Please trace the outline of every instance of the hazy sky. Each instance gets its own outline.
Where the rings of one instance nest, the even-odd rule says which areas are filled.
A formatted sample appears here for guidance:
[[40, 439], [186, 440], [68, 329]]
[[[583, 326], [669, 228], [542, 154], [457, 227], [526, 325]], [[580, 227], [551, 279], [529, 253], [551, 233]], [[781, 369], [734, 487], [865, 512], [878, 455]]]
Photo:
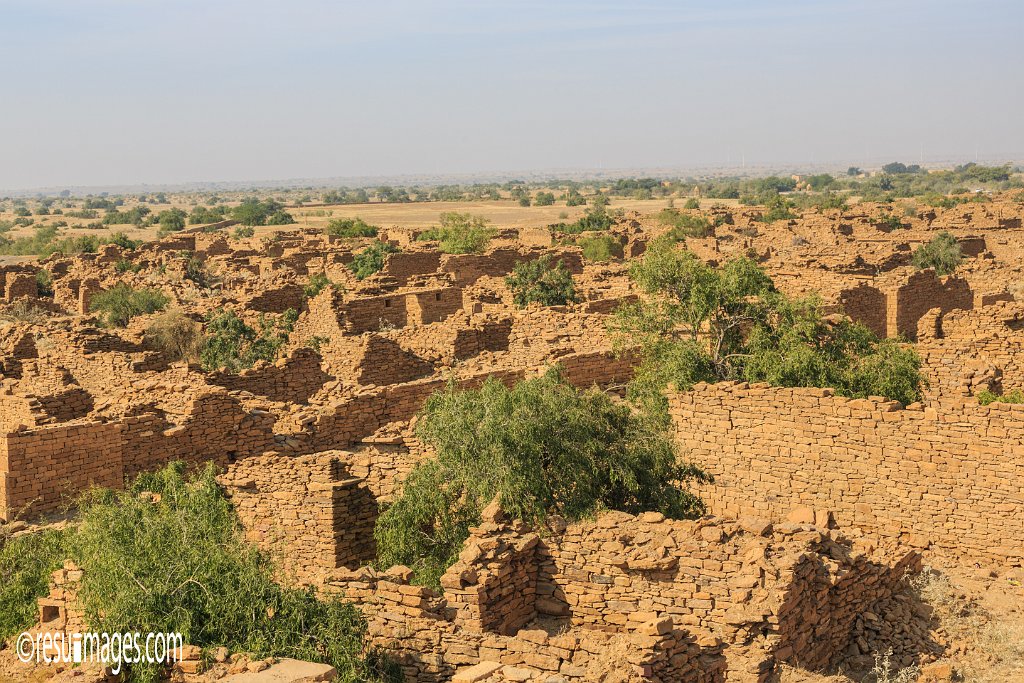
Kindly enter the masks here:
[[1022, 0], [708, 1], [601, 1], [380, 0], [362, 3], [320, 0], [0, 0], [0, 188], [429, 173], [459, 173], [530, 169], [689, 166], [746, 162], [752, 164], [832, 162], [863, 164], [866, 159], [924, 159], [1024, 158], [1024, 63], [1021, 51], [1024, 11]]

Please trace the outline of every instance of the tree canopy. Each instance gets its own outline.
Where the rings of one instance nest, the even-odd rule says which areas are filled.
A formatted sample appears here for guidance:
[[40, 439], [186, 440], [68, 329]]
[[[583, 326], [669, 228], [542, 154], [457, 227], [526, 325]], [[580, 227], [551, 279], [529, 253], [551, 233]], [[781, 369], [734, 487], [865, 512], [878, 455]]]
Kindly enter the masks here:
[[620, 307], [611, 323], [619, 344], [639, 349], [641, 362], [629, 389], [630, 399], [666, 420], [664, 389], [671, 383], [685, 390], [697, 382], [736, 379], [767, 382], [781, 386], [832, 387], [839, 394], [854, 397], [879, 395], [906, 403], [918, 400], [921, 381], [918, 354], [894, 340], [880, 340], [867, 328], [842, 316], [825, 316], [817, 298], [792, 299], [778, 292], [769, 277], [752, 259], [734, 258], [716, 269], [667, 240], [655, 240], [642, 259], [631, 266], [630, 275], [647, 296], [642, 301]]
[[454, 561], [469, 533], [469, 527], [480, 523], [482, 510], [496, 497], [507, 513], [540, 527], [551, 513], [573, 522], [604, 508], [630, 512], [659, 511], [674, 519], [702, 514], [704, 505], [687, 489], [687, 482], [708, 477], [699, 470], [678, 460], [672, 438], [660, 427], [597, 389], [580, 391], [565, 382], [555, 369], [538, 378], [523, 381], [510, 388], [489, 377], [479, 389], [461, 390], [452, 385], [428, 399], [416, 429], [417, 435], [436, 450], [437, 457], [419, 463], [408, 476], [398, 497], [380, 517], [375, 532], [380, 566], [403, 564], [415, 570], [417, 582], [433, 586]]

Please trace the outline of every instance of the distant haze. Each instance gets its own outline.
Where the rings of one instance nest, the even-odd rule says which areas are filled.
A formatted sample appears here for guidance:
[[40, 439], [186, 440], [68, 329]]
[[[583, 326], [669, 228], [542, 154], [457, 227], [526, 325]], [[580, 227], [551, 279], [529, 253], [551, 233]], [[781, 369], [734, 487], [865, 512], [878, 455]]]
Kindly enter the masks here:
[[1024, 77], [1020, 52], [1024, 4], [1017, 0], [740, 1], [383, 1], [358, 3], [319, 0], [0, 0], [0, 189], [292, 178], [491, 174], [513, 169], [742, 167], [796, 164], [868, 164], [882, 160], [1024, 160]]

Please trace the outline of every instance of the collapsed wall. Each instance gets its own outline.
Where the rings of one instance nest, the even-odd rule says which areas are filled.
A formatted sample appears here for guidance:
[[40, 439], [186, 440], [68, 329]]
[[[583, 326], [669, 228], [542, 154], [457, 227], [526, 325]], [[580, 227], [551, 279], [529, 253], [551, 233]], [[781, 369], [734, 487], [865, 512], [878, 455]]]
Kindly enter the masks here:
[[799, 524], [772, 525], [752, 518], [739, 522], [714, 518], [693, 521], [669, 521], [659, 514], [604, 513], [595, 520], [567, 526], [556, 521], [543, 535], [517, 521], [508, 523], [492, 505], [466, 542], [458, 560], [441, 579], [442, 592], [409, 584], [411, 572], [402, 566], [380, 573], [368, 568], [336, 572], [327, 586], [358, 602], [370, 618], [370, 641], [393, 648], [409, 681], [450, 680], [456, 671], [483, 671], [514, 666], [528, 680], [559, 676], [566, 681], [599, 681], [613, 671], [630, 681], [769, 681], [782, 663], [818, 670], [830, 668], [857, 649], [854, 622], [892, 596], [906, 573], [919, 569], [919, 555], [908, 551], [896, 552], [884, 561], [861, 552], [834, 530]]
[[692, 391], [670, 395], [670, 411], [683, 456], [715, 477], [714, 484], [700, 487], [699, 494], [713, 513], [728, 515], [755, 514], [780, 521], [796, 506], [833, 510], [840, 525], [898, 539], [919, 547], [933, 546], [950, 553], [1016, 564], [1024, 563], [1024, 516], [1018, 514], [1024, 504], [1024, 406], [1003, 404], [932, 408], [908, 407], [879, 398], [856, 400], [838, 397], [826, 389], [775, 387], [726, 382], [713, 385], [698, 384]]

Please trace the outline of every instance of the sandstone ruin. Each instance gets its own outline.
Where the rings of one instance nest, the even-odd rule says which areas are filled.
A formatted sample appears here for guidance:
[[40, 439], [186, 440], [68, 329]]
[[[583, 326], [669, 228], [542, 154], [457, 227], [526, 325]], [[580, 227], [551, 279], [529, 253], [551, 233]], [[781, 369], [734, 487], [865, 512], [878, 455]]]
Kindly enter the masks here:
[[[785, 293], [819, 292], [829, 310], [863, 322], [879, 335], [915, 341], [928, 383], [922, 403], [905, 406], [879, 398], [849, 400], [822, 389], [785, 389], [737, 383], [705, 385], [669, 396], [674, 433], [683, 452], [717, 478], [699, 491], [713, 515], [690, 523], [610, 512], [591, 522], [535, 530], [492, 509], [436, 591], [410, 584], [408, 569], [373, 570], [373, 528], [380, 502], [390, 500], [413, 465], [430, 454], [411, 429], [426, 398], [450, 381], [470, 388], [490, 376], [510, 384], [557, 364], [570, 383], [622, 392], [635, 362], [628, 349], [614, 353], [606, 324], [610, 311], [639, 295], [627, 274], [629, 259], [588, 263], [576, 246], [553, 246], [547, 231], [503, 229], [483, 254], [444, 255], [403, 227], [388, 228], [380, 237], [402, 247], [376, 275], [358, 281], [346, 267], [361, 245], [306, 229], [280, 233], [274, 239], [229, 241], [217, 231], [188, 230], [129, 252], [109, 245], [98, 253], [0, 267], [2, 310], [29, 305], [38, 311], [0, 324], [0, 520], [37, 520], [61, 512], [70, 499], [93, 484], [111, 487], [174, 460], [214, 462], [251, 540], [281, 556], [292, 579], [345, 594], [369, 614], [372, 641], [393, 648], [409, 681], [769, 681], [785, 665], [818, 672], [863, 659], [894, 641], [908, 659], [935, 660], [935, 652], [913, 651], [928, 634], [909, 620], [868, 629], [863, 622], [902, 614], [900, 581], [930, 560], [1024, 566], [1024, 406], [977, 403], [978, 392], [1024, 389], [1024, 305], [1007, 285], [1021, 282], [1024, 205], [999, 196], [993, 202], [918, 213], [896, 232], [878, 228], [871, 204], [764, 224], [756, 209], [736, 208], [711, 237], [685, 240], [688, 248], [708, 262], [753, 253]], [[171, 361], [144, 341], [145, 319], [134, 320], [124, 329], [103, 328], [88, 311], [90, 298], [120, 282], [158, 287], [191, 319], [225, 307], [251, 322], [293, 309], [299, 314], [281, 360], [233, 373]], [[516, 264], [550, 253], [573, 273], [581, 301], [568, 306], [516, 308], [504, 280]], [[908, 254], [941, 229], [954, 233], [968, 258], [955, 275], [943, 277], [911, 267]], [[663, 229], [646, 216], [630, 215], [612, 229], [630, 258]], [[42, 622], [70, 623], [73, 591], [60, 590], [42, 603]], [[204, 293], [182, 274], [184, 251], [217, 275], [219, 286]], [[53, 275], [53, 297], [40, 297], [34, 275], [42, 267]], [[320, 273], [337, 284], [307, 298], [303, 288]], [[138, 269], [118, 272], [113, 265], [127, 258]]]

